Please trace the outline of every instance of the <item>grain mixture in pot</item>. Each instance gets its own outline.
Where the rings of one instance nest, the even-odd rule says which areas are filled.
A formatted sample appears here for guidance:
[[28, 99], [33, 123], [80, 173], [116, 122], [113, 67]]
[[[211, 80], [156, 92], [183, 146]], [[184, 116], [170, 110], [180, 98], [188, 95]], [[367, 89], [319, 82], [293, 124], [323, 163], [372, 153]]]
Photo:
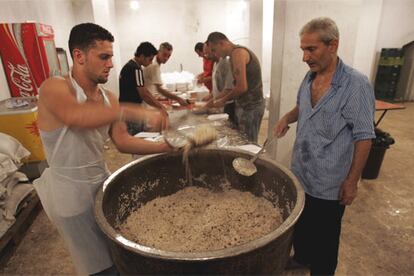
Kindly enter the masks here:
[[154, 199], [133, 212], [120, 227], [121, 233], [127, 238], [138, 243], [159, 249], [178, 252], [197, 252], [221, 249], [238, 245], [254, 240], [276, 229], [283, 222], [280, 210], [274, 207], [270, 201], [247, 192], [243, 192], [233, 189], [228, 189], [222, 192], [213, 192], [207, 189], [198, 187], [188, 187], [172, 195]]

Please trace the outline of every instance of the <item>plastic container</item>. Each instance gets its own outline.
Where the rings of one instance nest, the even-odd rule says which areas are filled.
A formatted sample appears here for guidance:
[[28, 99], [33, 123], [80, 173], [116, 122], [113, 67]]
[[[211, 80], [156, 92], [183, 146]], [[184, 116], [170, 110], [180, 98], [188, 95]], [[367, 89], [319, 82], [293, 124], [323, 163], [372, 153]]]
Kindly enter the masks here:
[[0, 101], [0, 131], [9, 135], [15, 138], [27, 149], [32, 153], [25, 162], [42, 161], [46, 159], [37, 124], [37, 101], [36, 97], [15, 97]]
[[373, 141], [372, 146], [366, 164], [362, 173], [362, 179], [375, 179], [378, 177], [380, 170], [386, 151], [389, 147], [391, 145], [395, 143], [395, 140], [391, 137], [389, 133], [385, 132], [377, 128], [375, 129], [376, 137]]
[[176, 83], [176, 91], [181, 92], [185, 92], [189, 90], [188, 87], [189, 89], [189, 83], [184, 82], [182, 83]]

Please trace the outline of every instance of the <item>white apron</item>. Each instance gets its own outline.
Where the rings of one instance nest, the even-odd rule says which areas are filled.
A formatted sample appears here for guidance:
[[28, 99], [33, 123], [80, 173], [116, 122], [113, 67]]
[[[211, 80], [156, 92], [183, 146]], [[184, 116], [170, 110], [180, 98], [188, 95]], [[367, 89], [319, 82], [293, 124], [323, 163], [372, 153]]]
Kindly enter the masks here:
[[[49, 132], [41, 131], [41, 135], [50, 167], [43, 172], [42, 176], [34, 181], [34, 185], [46, 213], [50, 219], [55, 225], [67, 244], [77, 270], [78, 274], [93, 274], [111, 267], [113, 263], [104, 237], [96, 223], [93, 210], [95, 196], [103, 182], [110, 174], [103, 159], [103, 145], [108, 136], [109, 125], [96, 129], [76, 129], [65, 127]], [[70, 77], [78, 102], [85, 102], [87, 98], [83, 89]], [[106, 105], [109, 105], [109, 101], [103, 89], [101, 89]]]

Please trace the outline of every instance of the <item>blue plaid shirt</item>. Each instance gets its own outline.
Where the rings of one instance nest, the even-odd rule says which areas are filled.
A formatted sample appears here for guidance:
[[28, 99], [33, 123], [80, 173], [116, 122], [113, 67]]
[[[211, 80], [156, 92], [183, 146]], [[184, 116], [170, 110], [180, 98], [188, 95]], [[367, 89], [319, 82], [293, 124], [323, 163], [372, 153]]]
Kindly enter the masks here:
[[307, 193], [314, 197], [329, 200], [338, 200], [339, 192], [342, 183], [346, 178], [351, 166], [355, 141], [375, 138], [374, 125], [375, 99], [373, 90], [367, 78], [362, 74], [343, 63], [339, 58], [337, 67], [332, 80], [330, 89], [319, 101], [314, 108], [311, 104], [311, 85], [315, 75], [312, 71], [307, 73], [299, 89], [297, 103], [299, 110], [299, 115], [297, 127], [297, 135], [293, 151], [292, 164], [292, 170], [299, 179]]

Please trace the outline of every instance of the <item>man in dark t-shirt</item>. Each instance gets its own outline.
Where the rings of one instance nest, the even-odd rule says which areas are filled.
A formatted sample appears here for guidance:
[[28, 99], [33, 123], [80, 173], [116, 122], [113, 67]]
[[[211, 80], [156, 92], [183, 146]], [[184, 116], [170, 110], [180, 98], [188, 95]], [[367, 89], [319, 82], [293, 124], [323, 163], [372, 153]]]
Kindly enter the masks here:
[[[164, 106], [157, 101], [153, 96], [145, 87], [142, 66], [146, 67], [151, 64], [154, 57], [158, 51], [150, 42], [142, 42], [137, 48], [133, 59], [129, 60], [123, 67], [120, 74], [119, 81], [120, 95], [119, 102], [141, 103], [145, 102], [149, 105], [159, 109], [164, 116], [165, 120], [167, 119], [167, 112]], [[132, 136], [144, 130], [144, 123], [128, 122], [127, 121], [128, 131]]]
[[143, 71], [140, 65], [134, 59], [130, 59], [124, 66], [121, 71], [119, 80], [120, 96], [119, 101], [121, 102], [142, 103], [142, 99], [137, 90], [138, 87], [144, 87]]

